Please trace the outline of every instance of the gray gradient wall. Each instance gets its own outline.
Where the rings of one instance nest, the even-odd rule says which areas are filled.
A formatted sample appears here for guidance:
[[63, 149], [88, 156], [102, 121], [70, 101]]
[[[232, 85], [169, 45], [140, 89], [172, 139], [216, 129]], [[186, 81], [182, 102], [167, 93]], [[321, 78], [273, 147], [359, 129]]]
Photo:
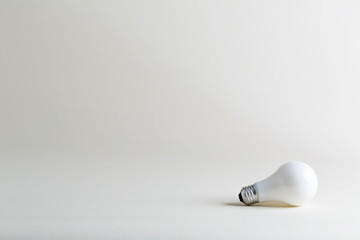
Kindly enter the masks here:
[[[89, 238], [98, 236], [140, 238], [148, 235], [158, 239], [162, 236], [204, 237], [209, 226], [217, 226], [209, 236], [236, 237], [236, 225], [219, 223], [217, 218], [238, 219], [216, 207], [217, 216], [207, 214], [200, 204], [233, 203], [239, 188], [267, 176], [282, 163], [291, 160], [302, 160], [313, 166], [319, 176], [319, 192], [314, 202], [319, 206], [332, 200], [335, 206], [334, 189], [341, 195], [348, 195], [360, 179], [358, 175], [360, 151], [360, 46], [360, 4], [356, 1], [41, 1], [8, 1], [0, 0], [0, 184], [1, 192], [0, 205], [1, 235], [15, 239], [57, 236], [68, 238], [75, 236]], [[328, 229], [334, 222], [321, 212], [324, 223], [317, 229], [329, 231], [329, 236], [355, 236], [351, 222], [341, 228]], [[301, 217], [295, 221], [306, 229], [302, 234], [309, 234], [313, 226]], [[354, 220], [360, 209], [336, 212]], [[285, 239], [298, 229], [292, 225], [282, 234]], [[358, 193], [352, 193], [350, 201], [360, 201]], [[180, 205], [194, 201], [196, 206]], [[200, 224], [205, 218], [208, 225]]]

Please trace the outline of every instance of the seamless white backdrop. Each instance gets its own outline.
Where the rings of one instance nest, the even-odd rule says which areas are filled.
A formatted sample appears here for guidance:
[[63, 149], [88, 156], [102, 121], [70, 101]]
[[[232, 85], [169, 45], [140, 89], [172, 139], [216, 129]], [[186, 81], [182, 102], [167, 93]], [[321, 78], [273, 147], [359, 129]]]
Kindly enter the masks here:
[[[0, 0], [0, 238], [13, 239], [235, 239], [274, 239], [335, 238], [358, 239], [359, 202], [360, 114], [360, 14], [360, 3], [353, 1], [122, 1], [10, 1]], [[238, 202], [237, 195], [241, 187], [267, 177], [283, 163], [291, 160], [305, 161], [318, 172], [319, 188], [316, 198], [308, 205], [296, 208], [270, 206], [244, 207]]]

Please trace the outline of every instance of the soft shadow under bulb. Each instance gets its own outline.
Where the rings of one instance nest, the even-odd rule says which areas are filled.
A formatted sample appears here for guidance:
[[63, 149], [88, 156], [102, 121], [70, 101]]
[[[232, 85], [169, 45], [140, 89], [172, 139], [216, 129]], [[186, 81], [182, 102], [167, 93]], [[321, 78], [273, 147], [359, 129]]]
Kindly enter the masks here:
[[298, 161], [292, 161], [284, 164], [274, 173], [269, 177], [252, 185], [242, 188], [238, 196], [239, 196], [240, 201], [247, 205], [252, 205], [256, 203], [267, 201], [275, 201], [285, 203], [292, 206], [298, 206], [310, 201], [314, 197], [317, 190], [318, 182], [317, 177], [313, 169], [306, 163]]

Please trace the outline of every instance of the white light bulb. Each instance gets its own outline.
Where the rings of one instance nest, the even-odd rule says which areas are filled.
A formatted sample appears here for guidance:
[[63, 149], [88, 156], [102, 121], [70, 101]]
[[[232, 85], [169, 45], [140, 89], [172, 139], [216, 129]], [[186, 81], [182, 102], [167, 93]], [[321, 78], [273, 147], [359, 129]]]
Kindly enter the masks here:
[[250, 186], [244, 187], [240, 190], [239, 197], [240, 201], [247, 205], [252, 205], [259, 202], [270, 201], [276, 201], [285, 203], [294, 206], [299, 206], [311, 200], [314, 196], [317, 190], [318, 182], [317, 177], [314, 171], [310, 166], [303, 162], [293, 161], [284, 164], [274, 173], [269, 177]]

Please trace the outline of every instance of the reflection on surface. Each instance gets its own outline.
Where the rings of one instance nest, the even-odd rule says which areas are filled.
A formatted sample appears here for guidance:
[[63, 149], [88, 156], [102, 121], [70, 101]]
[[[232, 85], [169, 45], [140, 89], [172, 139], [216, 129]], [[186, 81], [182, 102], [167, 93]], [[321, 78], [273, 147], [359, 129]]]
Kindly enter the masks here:
[[224, 205], [229, 206], [246, 207], [261, 207], [278, 208], [292, 208], [296, 206], [291, 206], [285, 203], [272, 201], [266, 201], [268, 202], [263, 202], [255, 204], [251, 206], [248, 206], [244, 204], [239, 202], [240, 203], [224, 203]]

